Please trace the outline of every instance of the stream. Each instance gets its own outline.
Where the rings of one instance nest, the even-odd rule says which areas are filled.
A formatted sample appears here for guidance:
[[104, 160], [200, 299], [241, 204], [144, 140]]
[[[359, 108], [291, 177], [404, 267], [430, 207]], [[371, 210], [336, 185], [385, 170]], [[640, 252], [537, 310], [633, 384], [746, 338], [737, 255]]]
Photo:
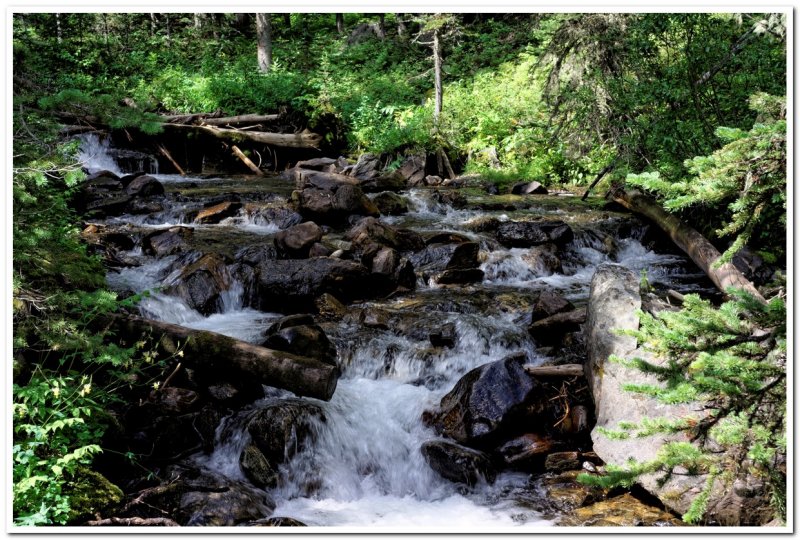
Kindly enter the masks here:
[[[288, 516], [311, 526], [458, 528], [475, 532], [513, 527], [551, 526], [557, 516], [543, 510], [541, 487], [529, 473], [501, 472], [494, 483], [481, 482], [470, 488], [442, 478], [427, 465], [419, 446], [439, 436], [420, 419], [471, 369], [522, 351], [533, 366], [547, 361], [550, 350], [538, 345], [528, 332], [532, 302], [540, 290], [556, 290], [578, 307], [586, 304], [594, 268], [605, 262], [616, 262], [645, 275], [653, 287], [686, 293], [714, 291], [708, 281], [682, 254], [653, 252], [645, 244], [647, 227], [627, 214], [578, 204], [577, 197], [558, 195], [529, 195], [523, 208], [484, 211], [471, 204], [459, 210], [432, 197], [430, 187], [399, 192], [409, 200], [409, 213], [380, 219], [396, 227], [409, 228], [424, 236], [443, 231], [459, 233], [480, 245], [481, 283], [443, 286], [420, 278], [415, 291], [349, 306], [349, 312], [378, 311], [408, 322], [401, 327], [365, 326], [355, 316], [320, 325], [337, 348], [337, 361], [343, 372], [330, 402], [308, 399], [323, 409], [326, 422], [316, 422], [314, 443], [303, 446], [279, 468], [280, 483], [268, 492], [277, 504], [273, 516]], [[294, 185], [278, 177], [195, 177], [159, 174], [152, 164], [140, 165], [163, 184], [166, 191], [160, 211], [95, 220], [98, 224], [123, 228], [131, 234], [181, 225], [192, 228], [191, 249], [231, 257], [244, 247], [270, 244], [283, 225], [247, 208], [286, 202]], [[234, 279], [223, 295], [219, 312], [204, 316], [177, 297], [158, 291], [174, 279], [176, 254], [159, 258], [145, 255], [140, 244], [123, 253], [137, 265], [110, 269], [106, 278], [110, 287], [123, 293], [152, 291], [138, 306], [143, 316], [192, 328], [210, 330], [252, 343], [260, 343], [268, 326], [284, 314], [245, 307], [243, 285]], [[522, 220], [531, 216], [543, 216], [566, 221], [576, 233], [561, 258], [561, 271], [554, 273], [530, 260], [528, 248], [504, 248], [488, 233], [474, 232], [476, 220], [495, 218], [500, 221]], [[193, 464], [246, 483], [238, 457], [250, 438], [239, 413], [222, 419], [213, 453], [197, 453], [188, 458]], [[234, 195], [245, 205], [239, 213], [216, 224], [193, 224], [193, 213], [209, 202]], [[82, 158], [87, 168], [127, 174], [96, 139], [85, 139]], [[432, 347], [427, 334], [446, 323], [454, 324], [456, 339], [452, 347]], [[286, 391], [265, 387], [266, 397], [248, 407], [254, 410], [271, 398], [293, 395]], [[343, 231], [329, 230], [325, 240], [340, 240]]]

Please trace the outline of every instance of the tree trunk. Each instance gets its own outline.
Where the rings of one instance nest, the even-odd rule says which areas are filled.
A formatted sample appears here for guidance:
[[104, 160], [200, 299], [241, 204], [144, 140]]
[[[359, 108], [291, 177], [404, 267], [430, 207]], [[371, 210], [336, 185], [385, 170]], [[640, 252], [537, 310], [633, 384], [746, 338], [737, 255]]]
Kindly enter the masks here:
[[280, 118], [279, 114], [264, 115], [252, 114], [246, 114], [232, 117], [206, 118], [202, 118], [202, 123], [215, 126], [235, 125], [244, 124], [252, 124], [276, 122]]
[[259, 70], [263, 73], [270, 72], [272, 61], [271, 22], [270, 14], [264, 13], [257, 13], [256, 17], [257, 25], [258, 59]]
[[151, 37], [155, 35], [157, 26], [156, 14], [154, 13], [150, 13], [150, 35]]
[[191, 329], [173, 324], [131, 316], [127, 317], [115, 316], [112, 323], [120, 338], [133, 343], [148, 335], [152, 336], [161, 350], [171, 355], [182, 349], [184, 353], [182, 363], [187, 367], [211, 375], [233, 371], [237, 376], [266, 385], [289, 390], [300, 396], [306, 396], [329, 401], [336, 388], [339, 372], [337, 367], [320, 361], [262, 347], [241, 341], [213, 332]]
[[60, 44], [62, 43], [62, 28], [61, 24], [60, 15], [59, 13], [55, 13], [57, 43]]
[[443, 93], [441, 74], [442, 68], [442, 58], [440, 44], [440, 33], [438, 29], [435, 29], [433, 35], [434, 76], [435, 92], [435, 105], [433, 118], [434, 120], [434, 126], [438, 127], [439, 120], [442, 109]]
[[340, 35], [344, 33], [344, 21], [343, 14], [341, 13], [337, 13], [335, 14], [336, 20], [336, 25], [337, 31]]
[[188, 125], [167, 123], [162, 125], [166, 128], [175, 129], [197, 130], [204, 132], [224, 140], [230, 140], [237, 143], [243, 140], [248, 140], [279, 147], [295, 148], [318, 149], [319, 145], [322, 140], [322, 136], [318, 134], [306, 130], [300, 133], [289, 134], [277, 133], [247, 131], [231, 129], [226, 129], [209, 126]]
[[291, 28], [291, 14], [289, 13], [283, 13], [283, 17], [284, 23], [287, 27], [287, 28]]
[[196, 32], [200, 32], [202, 28], [202, 24], [201, 17], [199, 13], [195, 13], [193, 17], [194, 27]]
[[714, 268], [714, 263], [720, 258], [721, 254], [703, 235], [683, 222], [677, 217], [665, 211], [661, 205], [649, 197], [636, 190], [627, 190], [620, 188], [610, 194], [612, 199], [630, 210], [651, 220], [667, 233], [676, 245], [680, 248], [704, 271], [719, 290], [726, 294], [728, 289], [732, 287], [743, 289], [761, 301], [765, 301], [754, 285], [731, 263], [726, 263]]
[[379, 35], [380, 39], [384, 39], [386, 35], [385, 19], [385, 15], [386, 14], [383, 13], [379, 14]]

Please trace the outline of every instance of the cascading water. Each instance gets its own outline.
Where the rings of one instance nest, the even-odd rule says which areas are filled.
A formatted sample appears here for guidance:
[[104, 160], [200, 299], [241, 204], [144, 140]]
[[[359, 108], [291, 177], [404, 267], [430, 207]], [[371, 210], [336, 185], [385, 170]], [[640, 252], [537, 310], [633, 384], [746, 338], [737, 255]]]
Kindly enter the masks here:
[[[444, 394], [470, 369], [521, 351], [533, 365], [544, 360], [527, 331], [532, 291], [556, 287], [575, 303], [585, 303], [594, 267], [604, 262], [618, 262], [638, 272], [645, 269], [651, 282], [685, 291], [696, 286], [682, 256], [660, 255], [646, 249], [636, 237], [620, 238], [613, 227], [598, 230], [587, 224], [576, 228], [575, 240], [568, 246], [561, 271], [556, 273], [531, 262], [530, 249], [505, 249], [492, 238], [467, 231], [463, 223], [488, 212], [457, 210], [429, 200], [423, 190], [411, 191], [412, 212], [392, 221], [421, 230], [457, 230], [479, 241], [482, 249], [484, 282], [454, 289], [424, 287], [402, 298], [367, 303], [355, 309], [380, 309], [397, 317], [397, 325], [369, 328], [349, 319], [324, 329], [337, 348], [342, 374], [331, 402], [308, 400], [322, 408], [326, 420], [312, 425], [317, 437], [281, 466], [279, 486], [269, 492], [277, 504], [275, 516], [288, 516], [315, 526], [353, 526], [457, 528], [474, 531], [549, 525], [540, 513], [530, 508], [529, 499], [540, 496], [531, 492], [529, 474], [505, 472], [492, 485], [482, 482], [470, 489], [443, 479], [428, 466], [420, 451], [421, 444], [438, 436], [422, 422], [423, 411], [435, 408]], [[210, 330], [255, 343], [262, 341], [265, 330], [279, 315], [243, 307], [242, 285], [229, 275], [230, 286], [220, 298], [218, 313], [205, 317], [180, 299], [155, 290], [171, 283], [181, 266], [176, 255], [159, 258], [145, 256], [139, 247], [127, 253], [141, 264], [108, 273], [108, 284], [115, 289], [135, 292], [154, 291], [140, 303], [140, 311], [148, 317], [200, 329]], [[140, 228], [160, 228], [179, 223], [195, 228], [195, 238], [204, 231], [226, 230], [225, 245], [264, 245], [279, 226], [243, 212], [216, 225], [195, 226], [175, 216], [201, 206], [203, 201], [185, 197], [168, 212], [152, 214], [146, 220], [128, 215], [107, 221], [114, 224], [127, 223]], [[194, 455], [193, 462], [236, 480], [246, 480], [239, 467], [239, 454], [250, 438], [243, 424], [248, 411], [260, 407], [258, 401], [247, 410], [228, 417], [217, 430], [217, 445], [212, 453]], [[428, 331], [451, 322], [456, 334], [452, 348], [431, 346]], [[227, 189], [226, 179], [168, 179], [166, 185]], [[96, 151], [95, 142], [88, 142], [85, 152], [106, 169], [108, 164]], [[266, 389], [271, 397], [289, 394], [275, 389]], [[509, 219], [502, 211], [490, 214], [501, 221]], [[261, 227], [263, 235], [253, 235], [252, 227]], [[569, 213], [559, 212], [559, 219], [569, 219]]]

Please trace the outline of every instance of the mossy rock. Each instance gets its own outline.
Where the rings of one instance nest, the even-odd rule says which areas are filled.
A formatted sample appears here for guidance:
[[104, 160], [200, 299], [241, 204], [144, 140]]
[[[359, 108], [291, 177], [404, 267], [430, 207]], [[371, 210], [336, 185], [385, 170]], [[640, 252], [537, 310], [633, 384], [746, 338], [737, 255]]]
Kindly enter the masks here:
[[120, 503], [124, 496], [123, 491], [101, 474], [88, 468], [80, 468], [75, 474], [73, 479], [65, 485], [64, 491], [69, 499], [70, 506], [69, 523], [78, 524], [92, 517], [106, 508]]

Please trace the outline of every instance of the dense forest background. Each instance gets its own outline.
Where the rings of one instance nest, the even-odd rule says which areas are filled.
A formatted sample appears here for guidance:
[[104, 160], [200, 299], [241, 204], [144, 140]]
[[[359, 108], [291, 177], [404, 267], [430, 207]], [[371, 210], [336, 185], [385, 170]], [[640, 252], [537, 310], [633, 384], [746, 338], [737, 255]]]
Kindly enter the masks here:
[[[66, 139], [63, 127], [87, 119], [115, 128], [158, 133], [160, 115], [221, 111], [224, 115], [281, 113], [297, 128], [324, 134], [324, 150], [355, 156], [368, 151], [379, 155], [390, 170], [413, 152], [445, 153], [457, 174], [475, 174], [504, 188], [520, 180], [535, 180], [545, 185], [586, 186], [601, 175], [600, 196], [610, 184], [626, 181], [649, 190], [725, 250], [749, 244], [766, 260], [783, 267], [786, 255], [785, 157], [786, 23], [781, 14], [393, 14], [18, 13], [13, 16], [14, 318], [14, 512], [19, 524], [67, 523], [83, 516], [93, 503], [80, 498], [102, 435], [114, 422], [103, 414], [119, 388], [151, 381], [155, 367], [142, 343], [128, 349], [107, 338], [96, 322], [121, 304], [104, 286], [104, 271], [98, 259], [86, 254], [69, 201], [83, 175], [75, 159], [76, 142]], [[113, 486], [107, 486], [103, 497], [119, 498]], [[782, 303], [767, 315], [780, 318]], [[766, 445], [786, 444], [767, 437]]]

